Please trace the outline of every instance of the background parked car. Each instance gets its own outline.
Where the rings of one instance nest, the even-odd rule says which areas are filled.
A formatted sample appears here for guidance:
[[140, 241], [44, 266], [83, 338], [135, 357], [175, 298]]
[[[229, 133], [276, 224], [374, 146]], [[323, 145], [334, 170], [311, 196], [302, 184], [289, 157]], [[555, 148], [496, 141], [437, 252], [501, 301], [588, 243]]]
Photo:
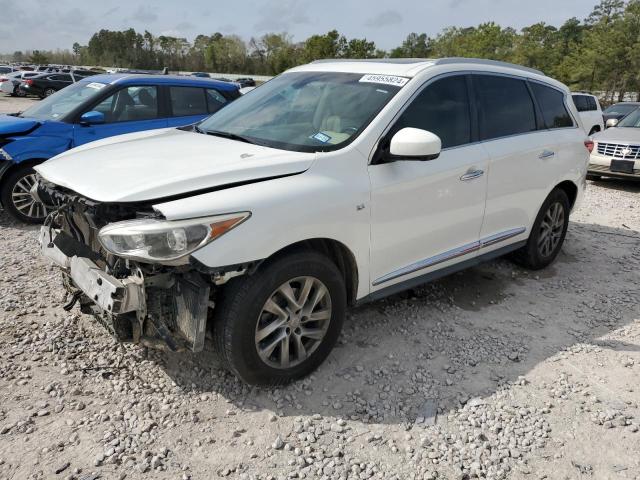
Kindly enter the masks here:
[[97, 74], [88, 70], [74, 70], [68, 73], [48, 73], [35, 76], [22, 82], [19, 87], [22, 92], [26, 94], [35, 95], [44, 98], [49, 96], [79, 80]]
[[614, 120], [618, 121], [618, 122], [631, 113], [639, 108], [640, 108], [640, 102], [621, 102], [612, 105], [605, 109], [603, 113], [604, 120], [606, 127], [609, 120]]
[[24, 96], [26, 95], [19, 87], [23, 80], [40, 74], [38, 72], [26, 71], [16, 71], [0, 76], [0, 91], [7, 94], [15, 96]]
[[640, 180], [640, 109], [636, 108], [633, 112], [622, 119], [616, 127], [610, 128], [603, 132], [596, 134], [593, 138], [595, 145], [590, 157], [588, 172], [590, 178], [597, 179], [603, 176], [630, 179]]
[[5, 209], [16, 218], [26, 222], [38, 223], [46, 216], [47, 210], [42, 204], [35, 201], [29, 192], [35, 181], [33, 166], [64, 151], [89, 142], [116, 135], [159, 128], [183, 126], [196, 123], [240, 96], [237, 85], [192, 77], [136, 75], [94, 75], [82, 80], [35, 104], [22, 113], [10, 115], [0, 115], [0, 200]]
[[15, 70], [12, 66], [0, 65], [0, 74], [3, 74], [12, 72]]
[[588, 135], [592, 135], [597, 132], [603, 131], [605, 127], [601, 107], [597, 97], [591, 94], [582, 92], [572, 93], [572, 98], [581, 118], [584, 130]]

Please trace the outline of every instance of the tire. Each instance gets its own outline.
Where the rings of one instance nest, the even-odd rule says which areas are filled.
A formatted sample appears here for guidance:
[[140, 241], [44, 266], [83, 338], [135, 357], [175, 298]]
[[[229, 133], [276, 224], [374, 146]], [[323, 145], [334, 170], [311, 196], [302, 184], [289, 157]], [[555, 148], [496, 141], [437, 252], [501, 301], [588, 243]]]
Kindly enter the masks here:
[[[343, 323], [347, 304], [346, 291], [343, 276], [336, 266], [326, 257], [313, 251], [300, 251], [265, 262], [255, 274], [231, 280], [220, 293], [214, 313], [213, 334], [216, 349], [225, 366], [244, 382], [251, 385], [283, 385], [307, 375], [316, 369], [327, 357], [337, 342]], [[283, 290], [292, 294], [295, 301], [300, 301], [307, 281], [310, 285], [305, 306], [297, 312], [299, 305], [295, 306], [282, 294]], [[323, 320], [309, 320], [310, 312]], [[320, 299], [315, 307], [311, 307], [317, 294]], [[304, 336], [305, 331], [313, 333], [315, 338]], [[323, 285], [327, 292], [321, 297]], [[271, 312], [280, 312], [279, 316]], [[297, 347], [301, 343], [304, 348]]]
[[589, 133], [589, 136], [591, 136], [596, 133], [600, 131], [600, 128], [597, 126], [593, 126]]
[[44, 220], [49, 211], [43, 204], [35, 201], [28, 193], [35, 180], [35, 172], [31, 166], [25, 166], [17, 169], [12, 172], [3, 180], [0, 192], [0, 199], [5, 210], [14, 218], [25, 223], [34, 224], [41, 224]]
[[55, 89], [48, 87], [50, 88], [46, 88], [43, 93], [43, 98], [45, 98], [54, 94], [56, 91]]
[[17, 84], [14, 88], [13, 96], [22, 97], [26, 97], [26, 94], [20, 90], [19, 86]]
[[593, 174], [587, 174], [587, 180], [590, 180], [597, 181], [602, 179], [602, 177], [601, 175]]
[[512, 257], [515, 262], [524, 267], [533, 270], [538, 270], [546, 267], [554, 261], [561, 249], [567, 232], [570, 209], [570, 204], [567, 195], [563, 190], [556, 188], [549, 195], [542, 206], [533, 225], [532, 230], [526, 245], [515, 252]]

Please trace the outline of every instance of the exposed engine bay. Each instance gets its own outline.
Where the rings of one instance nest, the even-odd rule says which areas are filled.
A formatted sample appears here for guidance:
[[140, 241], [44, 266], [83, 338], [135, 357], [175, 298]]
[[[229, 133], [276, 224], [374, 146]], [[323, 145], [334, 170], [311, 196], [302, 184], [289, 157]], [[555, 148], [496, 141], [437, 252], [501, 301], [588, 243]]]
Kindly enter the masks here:
[[207, 317], [213, 305], [212, 296], [216, 281], [220, 282], [226, 275], [222, 272], [202, 271], [190, 264], [171, 266], [138, 262], [116, 256], [104, 249], [98, 238], [99, 229], [112, 222], [163, 217], [148, 204], [107, 204], [95, 202], [73, 192], [40, 180], [33, 194], [46, 204], [54, 208], [41, 229], [40, 238], [42, 253], [61, 268], [68, 301], [64, 308], [70, 310], [78, 303], [82, 312], [92, 314], [118, 341], [138, 343], [174, 351], [185, 350], [199, 351], [203, 349], [206, 332]]

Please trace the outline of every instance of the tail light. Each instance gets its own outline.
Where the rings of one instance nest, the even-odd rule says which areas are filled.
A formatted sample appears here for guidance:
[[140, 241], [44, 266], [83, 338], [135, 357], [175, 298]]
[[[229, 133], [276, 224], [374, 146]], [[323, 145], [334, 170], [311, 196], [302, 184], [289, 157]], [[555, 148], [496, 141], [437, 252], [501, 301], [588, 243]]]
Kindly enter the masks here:
[[25, 84], [30, 86], [34, 84], [33, 80], [28, 79], [23, 81]]
[[585, 146], [589, 152], [590, 154], [594, 149], [594, 142], [591, 140], [586, 140], [584, 143]]
[[8, 78], [6, 77], [0, 77], [0, 82], [4, 82], [8, 81]]

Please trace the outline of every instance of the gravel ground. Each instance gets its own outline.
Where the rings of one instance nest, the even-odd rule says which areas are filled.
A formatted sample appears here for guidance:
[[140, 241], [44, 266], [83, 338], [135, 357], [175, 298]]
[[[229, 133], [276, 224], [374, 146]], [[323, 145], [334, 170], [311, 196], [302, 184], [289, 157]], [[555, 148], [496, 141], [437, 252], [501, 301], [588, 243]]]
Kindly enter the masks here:
[[[210, 350], [197, 355], [163, 353], [134, 346], [119, 346], [89, 316], [64, 311], [58, 272], [38, 256], [35, 229], [14, 223], [0, 210], [0, 479], [208, 479], [220, 477], [247, 479], [319, 478], [366, 479], [640, 479], [640, 387], [636, 387], [640, 366], [640, 282], [640, 184], [606, 181], [590, 183], [582, 206], [573, 214], [566, 242], [557, 262], [545, 271], [530, 273], [500, 259], [409, 292], [352, 310], [337, 348], [315, 375], [283, 389], [248, 388], [220, 368]], [[11, 111], [20, 102], [0, 97], [0, 110]]]

